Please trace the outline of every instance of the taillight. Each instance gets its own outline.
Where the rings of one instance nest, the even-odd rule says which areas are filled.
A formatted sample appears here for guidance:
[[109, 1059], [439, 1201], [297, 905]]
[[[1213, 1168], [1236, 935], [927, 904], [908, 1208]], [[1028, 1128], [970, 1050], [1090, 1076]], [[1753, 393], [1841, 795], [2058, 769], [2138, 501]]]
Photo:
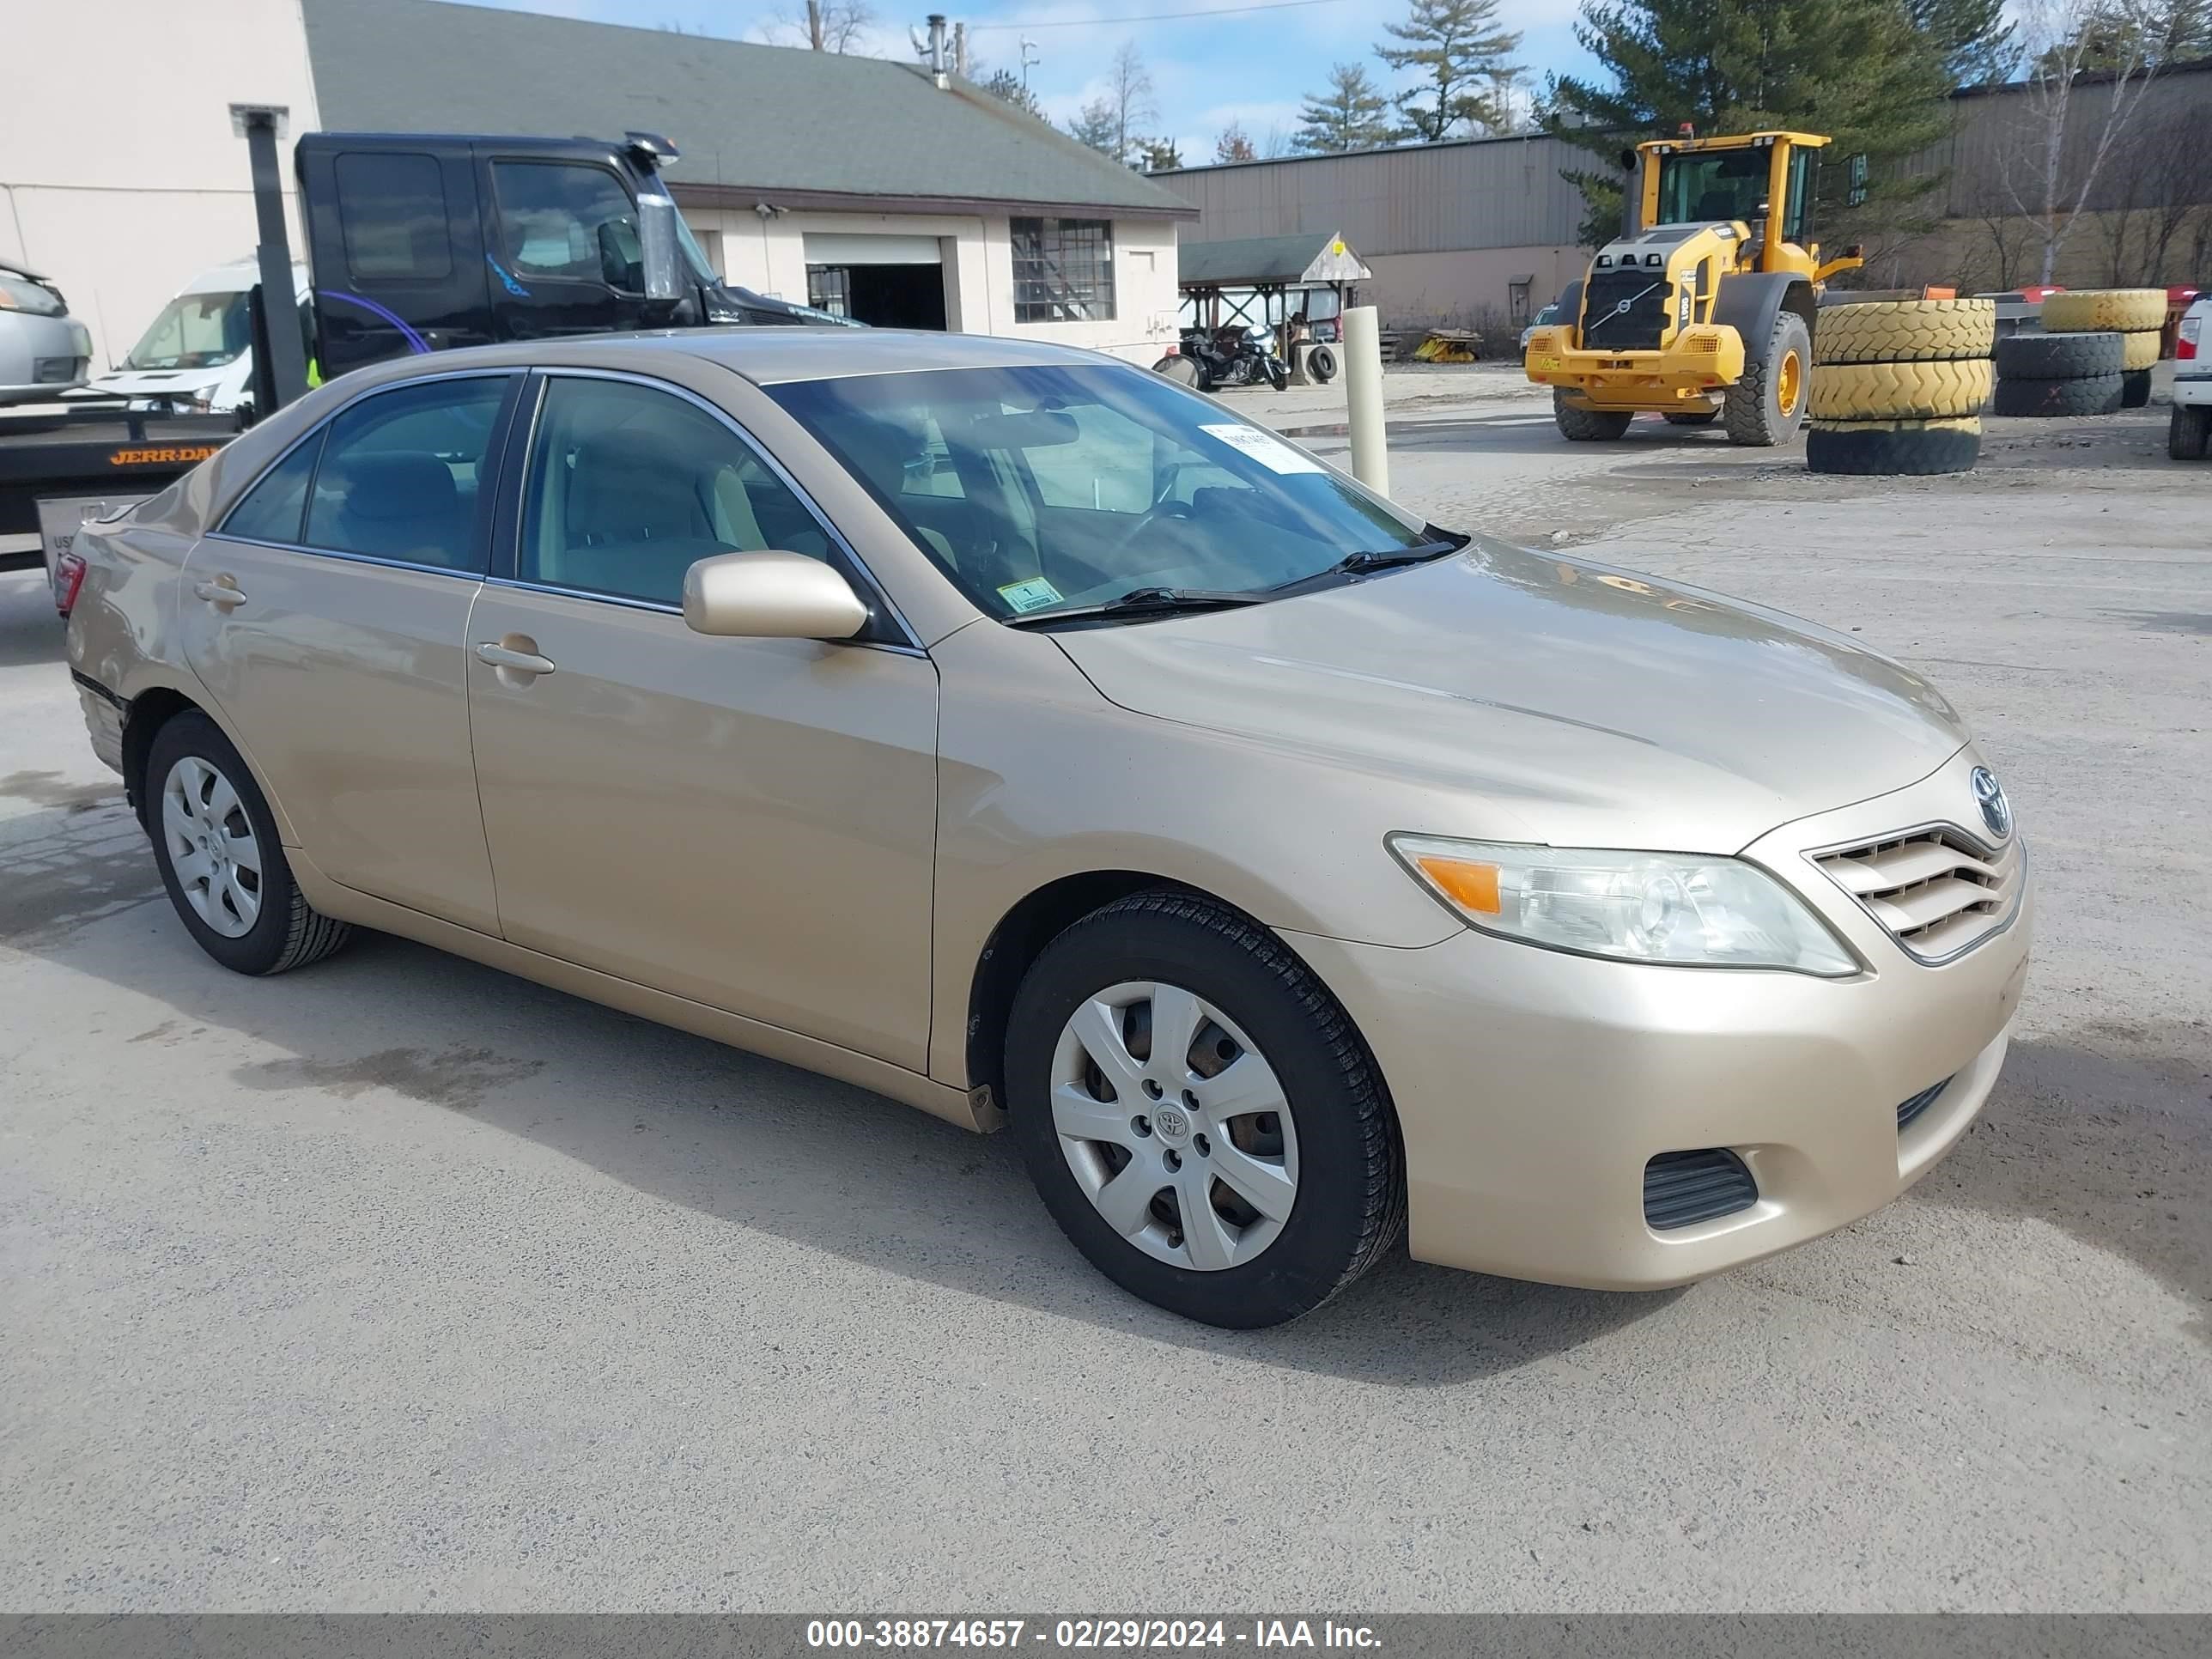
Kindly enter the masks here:
[[2179, 324], [2177, 336], [2176, 361], [2189, 361], [2196, 358], [2203, 327], [2203, 318], [2187, 317]]
[[57, 556], [52, 579], [55, 600], [58, 614], [64, 618], [70, 616], [76, 603], [87, 571], [87, 562], [82, 556], [72, 552], [63, 552]]

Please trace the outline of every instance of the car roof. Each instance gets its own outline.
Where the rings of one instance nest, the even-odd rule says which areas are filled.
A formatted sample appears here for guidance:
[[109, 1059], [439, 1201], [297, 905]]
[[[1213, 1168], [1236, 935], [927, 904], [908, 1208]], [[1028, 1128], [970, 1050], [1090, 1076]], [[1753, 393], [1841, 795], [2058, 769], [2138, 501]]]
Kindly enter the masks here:
[[592, 363], [605, 368], [626, 358], [641, 373], [673, 354], [713, 362], [759, 386], [856, 376], [957, 368], [1042, 366], [1097, 366], [1117, 362], [1097, 352], [1003, 337], [933, 331], [746, 325], [618, 334], [578, 335], [529, 343], [447, 350], [400, 361], [423, 373], [447, 372], [474, 366], [560, 365], [586, 351]]

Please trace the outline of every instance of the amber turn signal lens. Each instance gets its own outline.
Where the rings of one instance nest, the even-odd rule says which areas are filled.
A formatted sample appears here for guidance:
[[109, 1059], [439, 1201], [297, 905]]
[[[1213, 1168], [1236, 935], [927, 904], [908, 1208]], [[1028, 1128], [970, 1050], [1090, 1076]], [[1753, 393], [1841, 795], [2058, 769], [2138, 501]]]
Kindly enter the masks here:
[[1418, 858], [1420, 871], [1452, 902], [1468, 912], [1492, 915], [1500, 913], [1499, 869], [1495, 864], [1431, 855]]

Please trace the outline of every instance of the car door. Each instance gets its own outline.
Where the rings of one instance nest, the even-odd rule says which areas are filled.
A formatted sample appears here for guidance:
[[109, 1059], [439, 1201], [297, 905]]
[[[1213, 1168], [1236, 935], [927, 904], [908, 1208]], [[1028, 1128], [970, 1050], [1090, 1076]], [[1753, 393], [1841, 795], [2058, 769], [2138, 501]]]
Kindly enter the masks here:
[[639, 210], [625, 183], [610, 168], [588, 161], [502, 156], [479, 144], [481, 187], [487, 191], [500, 247], [493, 257], [492, 312], [496, 338], [523, 339], [634, 329], [644, 322], [645, 298]]
[[[544, 377], [514, 514], [513, 566], [489, 581], [473, 609], [469, 684], [477, 775], [505, 935], [515, 944], [908, 1066], [925, 1070], [934, 830], [937, 677], [931, 660], [906, 640], [842, 542], [775, 465], [724, 414], [685, 392], [625, 377], [558, 373]], [[878, 609], [879, 637], [862, 643], [699, 636], [685, 628], [679, 605], [684, 571], [702, 556], [773, 547], [836, 562]]]
[[496, 909], [471, 752], [465, 652], [469, 612], [486, 567], [495, 462], [519, 374], [438, 375], [371, 393], [349, 404], [282, 457], [192, 550], [182, 576], [179, 619], [186, 657], [291, 823], [307, 858], [331, 880], [486, 933], [496, 931]]

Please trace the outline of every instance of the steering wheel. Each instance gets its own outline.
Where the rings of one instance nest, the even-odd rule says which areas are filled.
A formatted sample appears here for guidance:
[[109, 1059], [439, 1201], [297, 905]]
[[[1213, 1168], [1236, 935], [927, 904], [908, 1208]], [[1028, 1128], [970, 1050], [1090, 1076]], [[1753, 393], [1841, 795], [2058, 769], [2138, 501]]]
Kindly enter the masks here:
[[1192, 521], [1196, 516], [1190, 504], [1174, 501], [1163, 501], [1155, 503], [1134, 520], [1131, 525], [1106, 550], [1109, 557], [1121, 553], [1158, 521], [1163, 520]]

